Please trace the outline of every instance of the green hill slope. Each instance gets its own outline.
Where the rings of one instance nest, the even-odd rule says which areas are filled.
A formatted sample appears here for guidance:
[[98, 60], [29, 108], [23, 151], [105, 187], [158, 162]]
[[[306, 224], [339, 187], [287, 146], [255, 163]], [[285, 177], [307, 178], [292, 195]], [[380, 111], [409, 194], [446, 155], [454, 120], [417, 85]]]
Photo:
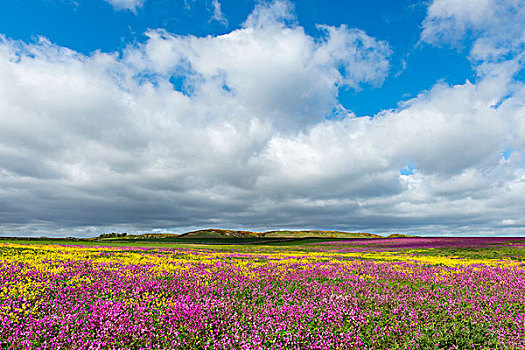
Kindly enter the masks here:
[[391, 234], [386, 237], [387, 238], [416, 238], [420, 237], [416, 235], [403, 234], [397, 233], [395, 234]]
[[303, 230], [299, 231], [270, 231], [263, 233], [264, 237], [292, 238], [303, 238], [307, 237], [326, 238], [383, 238], [382, 236], [374, 234], [368, 233], [357, 233], [337, 231], [330, 231], [308, 230]]

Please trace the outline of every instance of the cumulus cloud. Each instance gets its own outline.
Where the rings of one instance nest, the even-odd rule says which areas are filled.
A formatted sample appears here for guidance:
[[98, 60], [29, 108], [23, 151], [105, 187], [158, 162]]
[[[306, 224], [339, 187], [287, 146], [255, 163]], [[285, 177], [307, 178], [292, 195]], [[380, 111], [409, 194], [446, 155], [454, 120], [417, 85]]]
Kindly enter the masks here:
[[129, 10], [133, 12], [136, 12], [137, 8], [143, 7], [142, 6], [145, 0], [103, 0], [111, 4], [115, 9], [116, 10]]
[[[371, 117], [357, 117], [339, 105], [337, 91], [343, 86], [357, 90], [367, 85], [380, 85], [388, 75], [390, 46], [354, 28], [319, 25], [320, 38], [312, 38], [297, 23], [290, 2], [277, 1], [258, 4], [241, 28], [220, 36], [197, 37], [150, 29], [145, 43], [130, 46], [121, 54], [94, 53], [87, 56], [55, 45], [43, 38], [32, 44], [0, 38], [0, 221], [3, 234], [26, 232], [88, 235], [105, 230], [120, 231], [181, 230], [206, 226], [261, 229], [282, 228], [324, 228], [386, 232], [452, 232], [487, 233], [495, 228], [513, 234], [525, 226], [522, 217], [525, 188], [524, 156], [525, 152], [525, 87], [513, 78], [520, 65], [516, 60], [497, 64], [475, 82], [456, 85], [441, 83], [392, 109]], [[337, 108], [340, 118], [325, 118]], [[413, 168], [410, 175], [399, 171], [409, 165]]]
[[288, 2], [276, 2], [269, 4], [265, 3], [258, 5], [239, 30], [217, 37], [174, 36], [159, 29], [147, 32], [149, 40], [137, 50], [128, 50], [126, 60], [134, 69], [165, 80], [167, 78], [184, 79], [183, 90], [195, 99], [213, 100], [220, 96], [221, 101], [231, 101], [243, 108], [243, 112], [280, 126], [300, 127], [305, 123], [319, 122], [332, 110], [337, 98], [337, 88], [345, 85], [356, 88], [364, 84], [380, 84], [388, 73], [390, 49], [386, 43], [378, 41], [361, 31], [349, 29], [344, 26], [336, 27], [323, 26], [326, 36], [318, 43], [300, 27], [294, 24], [292, 8]]
[[422, 41], [433, 44], [447, 44], [458, 45], [463, 40], [469, 38], [474, 41], [471, 47], [471, 56], [473, 60], [480, 62], [495, 61], [508, 58], [509, 55], [518, 55], [522, 56], [525, 42], [525, 3], [521, 1], [507, 0], [472, 0], [464, 1], [442, 0], [436, 0], [429, 6], [427, 16], [423, 23], [423, 30], [421, 36]]

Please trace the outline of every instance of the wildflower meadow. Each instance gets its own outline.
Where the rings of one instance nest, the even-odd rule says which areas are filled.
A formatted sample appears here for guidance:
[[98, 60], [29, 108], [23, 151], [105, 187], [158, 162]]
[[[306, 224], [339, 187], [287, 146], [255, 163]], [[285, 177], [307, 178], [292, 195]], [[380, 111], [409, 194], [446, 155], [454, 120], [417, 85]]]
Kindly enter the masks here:
[[0, 243], [0, 348], [5, 349], [510, 349], [525, 349], [525, 239], [499, 238], [397, 238], [304, 243], [300, 245], [205, 245], [97, 246], [41, 244]]

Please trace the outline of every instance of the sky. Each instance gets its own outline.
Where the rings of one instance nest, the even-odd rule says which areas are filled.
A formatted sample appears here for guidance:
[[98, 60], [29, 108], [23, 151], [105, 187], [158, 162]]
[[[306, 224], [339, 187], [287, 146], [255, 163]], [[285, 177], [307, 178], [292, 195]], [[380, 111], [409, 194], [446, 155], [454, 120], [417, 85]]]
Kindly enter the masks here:
[[342, 1], [292, 0], [4, 0], [0, 2], [0, 236], [93, 236], [105, 232], [180, 232], [209, 227], [246, 230], [317, 229], [429, 235], [498, 236], [525, 235], [525, 0]]

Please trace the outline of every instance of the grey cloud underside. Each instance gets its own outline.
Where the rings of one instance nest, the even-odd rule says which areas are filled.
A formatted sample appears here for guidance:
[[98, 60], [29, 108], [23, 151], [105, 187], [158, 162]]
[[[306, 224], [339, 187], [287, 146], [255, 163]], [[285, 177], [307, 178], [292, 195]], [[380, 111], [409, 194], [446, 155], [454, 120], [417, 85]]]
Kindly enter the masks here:
[[[323, 38], [316, 41], [295, 23], [291, 5], [285, 1], [259, 5], [241, 28], [219, 37], [176, 36], [159, 30], [147, 32], [148, 40], [114, 55], [95, 53], [87, 57], [43, 40], [30, 44], [0, 39], [0, 234], [88, 235], [105, 231], [138, 231], [165, 230], [178, 232], [193, 228], [212, 227], [256, 229], [308, 228], [439, 234], [522, 234], [525, 223], [523, 218], [525, 191], [525, 130], [524, 85], [513, 78], [523, 67], [514, 37], [507, 46], [514, 50], [510, 59], [488, 59], [475, 64], [480, 73], [478, 81], [455, 86], [440, 83], [411, 100], [402, 102], [397, 110], [383, 112], [373, 117], [356, 117], [338, 106], [337, 91], [342, 85], [357, 90], [368, 85], [380, 86], [389, 73], [390, 47], [359, 30], [345, 27], [318, 26]], [[457, 22], [464, 19], [455, 12], [430, 11], [421, 40], [434, 43], [442, 21], [431, 16], [453, 16]], [[413, 175], [399, 174], [409, 163], [416, 166]], [[505, 149], [512, 150], [507, 159], [501, 155]], [[490, 28], [483, 32], [483, 39], [491, 36]], [[340, 111], [337, 118], [327, 118], [336, 110]]]

